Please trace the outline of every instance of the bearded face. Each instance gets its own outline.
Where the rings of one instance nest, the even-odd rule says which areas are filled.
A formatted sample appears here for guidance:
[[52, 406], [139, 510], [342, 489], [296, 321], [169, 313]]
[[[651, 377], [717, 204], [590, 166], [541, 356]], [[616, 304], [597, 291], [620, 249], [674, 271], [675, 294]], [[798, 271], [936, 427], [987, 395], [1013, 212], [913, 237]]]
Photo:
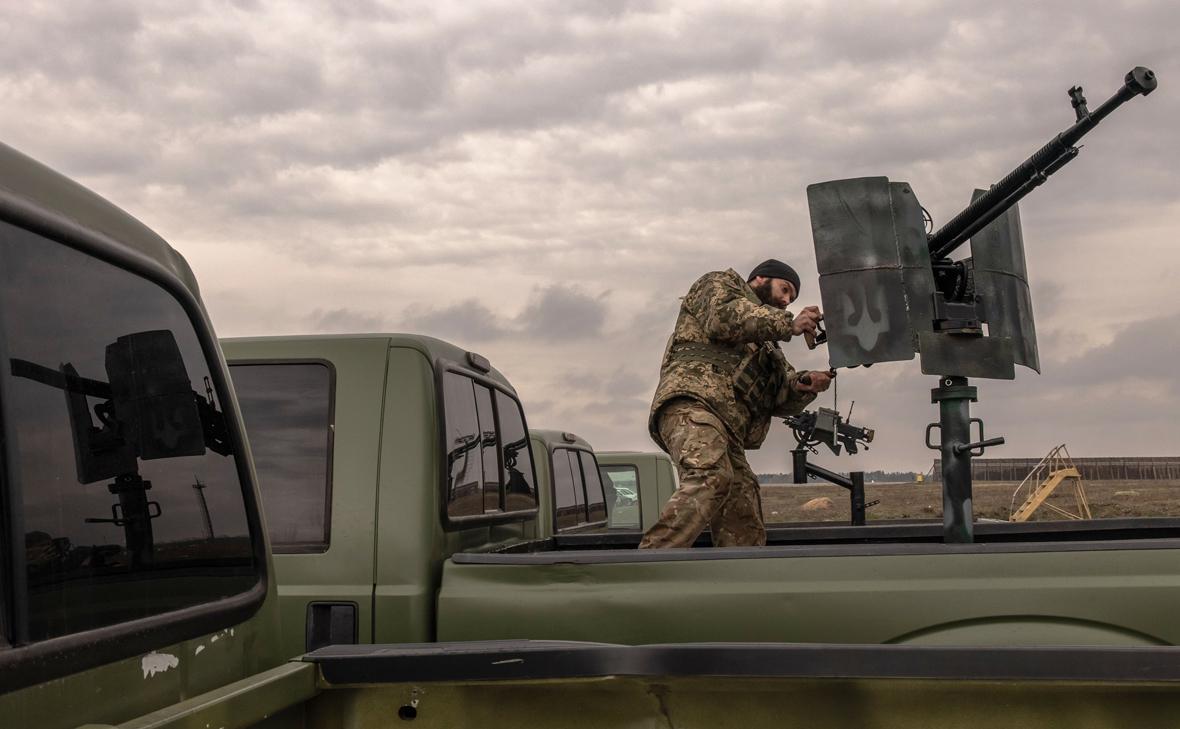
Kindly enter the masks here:
[[760, 284], [752, 285], [752, 288], [762, 304], [769, 305], [776, 305], [772, 302], [773, 292], [772, 285], [773, 279], [768, 278], [764, 278]]

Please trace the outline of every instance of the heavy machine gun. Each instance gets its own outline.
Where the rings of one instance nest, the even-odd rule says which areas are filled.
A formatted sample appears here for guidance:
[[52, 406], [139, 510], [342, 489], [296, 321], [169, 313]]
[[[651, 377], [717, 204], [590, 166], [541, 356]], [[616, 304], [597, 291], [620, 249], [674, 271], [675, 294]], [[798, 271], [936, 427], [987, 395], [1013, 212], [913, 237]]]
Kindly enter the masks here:
[[[976, 190], [969, 205], [938, 230], [908, 184], [878, 177], [830, 181], [807, 187], [831, 368], [849, 367], [920, 358], [922, 373], [939, 376], [939, 387], [932, 390], [931, 401], [939, 404], [940, 420], [927, 428], [926, 446], [942, 452], [944, 541], [972, 542], [971, 458], [1005, 441], [984, 437], [982, 420], [970, 417], [969, 404], [978, 398], [967, 378], [1015, 379], [1015, 363], [1039, 372], [1040, 368], [1017, 202], [1076, 157], [1080, 139], [1121, 105], [1158, 87], [1154, 72], [1138, 66], [1125, 75], [1123, 87], [1092, 112], [1079, 86], [1067, 91], [1077, 119], [988, 190]], [[972, 255], [957, 261], [949, 257], [968, 239]], [[935, 428], [941, 433], [938, 444], [930, 440]]]

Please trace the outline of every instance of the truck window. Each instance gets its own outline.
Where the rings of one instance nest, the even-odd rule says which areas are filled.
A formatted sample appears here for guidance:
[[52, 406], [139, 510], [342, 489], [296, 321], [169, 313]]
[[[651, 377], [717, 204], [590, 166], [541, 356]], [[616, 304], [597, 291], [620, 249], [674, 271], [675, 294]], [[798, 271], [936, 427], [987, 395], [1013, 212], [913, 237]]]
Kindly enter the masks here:
[[577, 526], [585, 521], [584, 514], [577, 496], [580, 485], [575, 481], [574, 470], [571, 466], [568, 449], [556, 449], [553, 451], [552, 466], [555, 510], [554, 521], [556, 529], [564, 529]]
[[330, 506], [334, 375], [329, 363], [292, 361], [288, 362], [233, 362], [230, 368], [253, 455], [271, 542], [275, 553], [324, 552], [330, 544]]
[[592, 453], [578, 449], [564, 448], [553, 448], [552, 464], [554, 487], [555, 529], [566, 529], [592, 522], [601, 522], [607, 519], [604, 489], [595, 458]]
[[484, 385], [474, 384], [480, 431], [480, 455], [483, 477], [482, 485], [483, 497], [483, 513], [501, 511], [500, 495], [499, 440], [496, 424], [491, 390]]
[[603, 482], [600, 474], [595, 456], [587, 451], [578, 451], [586, 487], [587, 499], [587, 516], [589, 522], [598, 522], [607, 520], [606, 502]]
[[641, 528], [638, 505], [639, 501], [639, 476], [637, 467], [628, 465], [608, 465], [600, 467], [605, 487], [611, 526], [617, 528]]
[[129, 271], [21, 229], [0, 222], [0, 338], [4, 359], [0, 371], [0, 396], [6, 446], [2, 507], [20, 534], [9, 541], [19, 566], [5, 619], [15, 643], [34, 642], [217, 601], [251, 590], [260, 578], [238, 466], [229, 443], [221, 398], [211, 383], [210, 367], [193, 324], [179, 301], [159, 285]]
[[503, 516], [536, 508], [536, 480], [521, 406], [512, 396], [457, 372], [445, 371], [442, 378], [444, 409], [443, 437], [446, 450], [446, 496], [448, 517]]
[[447, 510], [449, 515], [455, 517], [479, 515], [483, 513], [482, 485], [483, 481], [483, 463], [480, 450], [481, 434], [475, 399], [475, 384], [472, 379], [447, 371], [444, 375], [445, 425], [446, 431], [447, 462], [449, 469], [447, 496]]
[[496, 411], [498, 415], [504, 490], [504, 509], [509, 512], [537, 509], [536, 477], [530, 447], [529, 439], [520, 403], [497, 389], [496, 393]]
[[585, 492], [585, 483], [579, 462], [577, 454], [573, 451], [569, 449], [562, 449], [563, 456], [568, 459], [573, 476], [574, 484], [574, 499], [579, 509], [578, 522], [583, 523], [587, 520], [585, 512], [586, 499]]

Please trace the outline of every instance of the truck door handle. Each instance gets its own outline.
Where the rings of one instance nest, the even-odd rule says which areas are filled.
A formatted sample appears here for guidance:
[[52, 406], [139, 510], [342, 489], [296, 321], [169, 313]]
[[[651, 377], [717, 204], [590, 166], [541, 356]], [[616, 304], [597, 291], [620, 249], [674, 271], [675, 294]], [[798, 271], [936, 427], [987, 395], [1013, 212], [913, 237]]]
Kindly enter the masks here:
[[305, 649], [309, 652], [327, 645], [346, 644], [356, 644], [358, 639], [357, 624], [357, 603], [310, 602], [307, 609]]

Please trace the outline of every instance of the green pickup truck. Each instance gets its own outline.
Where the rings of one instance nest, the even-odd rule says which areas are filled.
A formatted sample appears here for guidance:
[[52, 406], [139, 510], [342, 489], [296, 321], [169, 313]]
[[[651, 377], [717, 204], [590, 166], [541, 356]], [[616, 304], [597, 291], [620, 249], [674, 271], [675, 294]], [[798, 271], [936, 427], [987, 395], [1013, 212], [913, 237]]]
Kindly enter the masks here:
[[[274, 546], [286, 655], [332, 643], [526, 639], [599, 641], [630, 644], [697, 641], [1031, 645], [1171, 645], [1180, 642], [1180, 627], [1167, 617], [1180, 599], [1178, 524], [1173, 520], [1127, 520], [1087, 522], [980, 523], [975, 544], [945, 545], [935, 523], [770, 527], [768, 547], [638, 552], [639, 529], [600, 529], [606, 513], [589, 443], [573, 435], [542, 431], [527, 439], [524, 413], [508, 379], [481, 356], [428, 337], [400, 335], [231, 339], [223, 342], [255, 455]], [[550, 504], [546, 488], [556, 459], [575, 480], [574, 492], [592, 494]]]
[[[947, 546], [926, 528], [775, 533], [768, 548], [637, 553], [630, 531], [611, 544], [581, 545], [591, 534], [537, 536], [534, 456], [512, 388], [481, 357], [390, 338], [343, 343], [358, 369], [327, 368], [327, 405], [310, 407], [313, 437], [291, 426], [295, 453], [321, 440], [323, 494], [354, 494], [341, 473], [355, 472], [380, 499], [347, 504], [312, 494], [326, 514], [270, 527], [288, 541], [286, 556], [324, 556], [312, 579], [342, 572], [337, 584], [319, 588], [327, 606], [309, 625], [322, 638], [366, 629], [360, 611], [399, 611], [387, 628], [453, 642], [436, 644], [332, 645], [292, 659], [280, 636], [280, 569], [271, 555], [254, 462], [227, 366], [187, 264], [162, 239], [113, 205], [7, 147], [0, 146], [0, 711], [5, 727], [40, 729], [366, 729], [413, 723], [424, 727], [595, 726], [744, 727], [781, 725], [899, 727], [930, 725], [1170, 726], [1178, 712], [1177, 550], [1175, 522], [980, 527], [978, 544]], [[291, 405], [287, 417], [323, 395], [323, 372]], [[375, 392], [361, 380], [376, 349]], [[438, 575], [427, 575], [435, 555], [451, 551]], [[334, 606], [355, 602], [356, 622]], [[310, 468], [318, 455], [292, 465], [292, 472]], [[349, 563], [371, 571], [358, 581]], [[465, 642], [470, 634], [505, 640]]]

